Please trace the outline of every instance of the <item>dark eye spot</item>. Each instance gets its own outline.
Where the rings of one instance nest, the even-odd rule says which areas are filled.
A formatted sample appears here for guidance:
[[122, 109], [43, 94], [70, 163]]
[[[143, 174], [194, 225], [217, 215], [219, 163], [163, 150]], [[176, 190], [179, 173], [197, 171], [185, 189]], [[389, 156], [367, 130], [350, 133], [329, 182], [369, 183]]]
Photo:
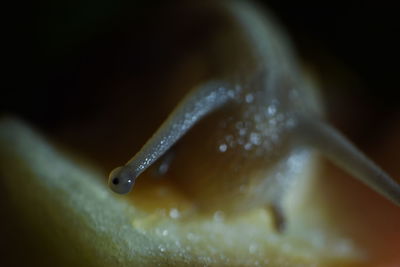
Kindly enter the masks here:
[[112, 182], [114, 185], [118, 185], [120, 182], [119, 178], [114, 178], [112, 181]]

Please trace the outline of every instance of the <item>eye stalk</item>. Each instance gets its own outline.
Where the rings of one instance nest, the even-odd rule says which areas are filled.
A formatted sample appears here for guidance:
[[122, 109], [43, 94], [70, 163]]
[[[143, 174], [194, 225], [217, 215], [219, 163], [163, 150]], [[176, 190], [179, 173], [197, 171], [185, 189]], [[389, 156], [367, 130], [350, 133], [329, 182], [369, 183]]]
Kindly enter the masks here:
[[117, 167], [110, 173], [109, 178], [108, 184], [111, 189], [112, 190], [116, 193], [121, 194], [126, 194], [130, 192], [135, 182], [136, 177], [134, 177], [130, 171], [127, 168], [123, 167]]
[[169, 116], [165, 122], [160, 127], [154, 135], [150, 138], [136, 155], [123, 166], [117, 168], [112, 171], [109, 177], [109, 186], [115, 193], [126, 194], [130, 192], [135, 182], [136, 178], [162, 156], [188, 131], [200, 120], [208, 114], [220, 108], [226, 104], [233, 101], [237, 93], [233, 87], [225, 82], [216, 81], [212, 81], [206, 83], [188, 94]]

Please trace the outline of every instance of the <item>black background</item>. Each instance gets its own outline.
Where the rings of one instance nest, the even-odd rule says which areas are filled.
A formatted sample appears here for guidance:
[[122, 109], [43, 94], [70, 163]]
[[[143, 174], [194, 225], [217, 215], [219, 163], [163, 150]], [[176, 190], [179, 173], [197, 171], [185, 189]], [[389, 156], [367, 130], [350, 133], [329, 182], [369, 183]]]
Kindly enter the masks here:
[[[160, 15], [171, 6], [178, 5], [180, 1], [171, 1], [158, 4], [152, 1], [76, 1], [47, 1], [28, 4], [15, 3], [8, 14], [4, 38], [6, 59], [4, 63], [6, 70], [1, 93], [1, 111], [19, 115], [34, 124], [47, 129], [57, 128], [63, 121], [86, 113], [84, 103], [90, 104], [93, 90], [109, 90], [120, 80], [132, 75], [147, 75], [151, 71], [161, 73], [163, 68], [178, 58], [171, 58], [163, 47], [168, 45], [168, 34], [158, 35], [156, 44], [152, 33], [163, 22]], [[359, 121], [361, 117], [370, 121], [383, 123], [387, 117], [390, 121], [399, 109], [398, 98], [399, 42], [397, 38], [399, 27], [395, 5], [383, 2], [378, 4], [362, 1], [330, 2], [316, 3], [309, 1], [290, 2], [280, 1], [262, 1], [263, 5], [268, 6], [288, 31], [304, 60], [313, 66], [324, 83], [329, 111], [354, 121]], [[339, 86], [330, 86], [330, 80], [340, 80]], [[336, 98], [340, 101], [329, 101]]]

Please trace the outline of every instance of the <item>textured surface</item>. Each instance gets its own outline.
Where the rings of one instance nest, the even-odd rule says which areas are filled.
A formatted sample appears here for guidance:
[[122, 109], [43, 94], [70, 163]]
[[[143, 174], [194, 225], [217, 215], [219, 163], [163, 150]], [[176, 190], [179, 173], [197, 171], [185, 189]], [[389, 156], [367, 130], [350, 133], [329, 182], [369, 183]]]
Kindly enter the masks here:
[[138, 210], [123, 199], [119, 199], [107, 189], [106, 184], [102, 182], [101, 174], [79, 165], [55, 149], [22, 123], [11, 119], [3, 119], [0, 123], [0, 169], [6, 191], [10, 195], [9, 204], [16, 213], [20, 214], [24, 225], [38, 235], [34, 237], [49, 247], [42, 249], [43, 257], [54, 257], [57, 264], [74, 265], [112, 266], [151, 265], [157, 264], [166, 265], [241, 265], [308, 266], [312, 263], [323, 266], [355, 261], [360, 256], [348, 240], [330, 236], [324, 232], [324, 225], [313, 225], [312, 230], [305, 228], [300, 230], [303, 219], [299, 216], [291, 232], [281, 235], [272, 232], [270, 225], [270, 216], [263, 210], [256, 210], [235, 218], [227, 219], [221, 214], [216, 213], [213, 217], [179, 220], [179, 211], [171, 209], [148, 214]]

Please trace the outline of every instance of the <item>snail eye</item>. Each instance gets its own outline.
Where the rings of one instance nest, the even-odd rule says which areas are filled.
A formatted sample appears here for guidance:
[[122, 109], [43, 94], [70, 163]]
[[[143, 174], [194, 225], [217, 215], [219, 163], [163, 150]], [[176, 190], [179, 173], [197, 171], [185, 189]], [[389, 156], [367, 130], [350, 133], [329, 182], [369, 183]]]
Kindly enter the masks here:
[[116, 177], [112, 180], [112, 184], [117, 185], [120, 183], [120, 179], [117, 177]]

